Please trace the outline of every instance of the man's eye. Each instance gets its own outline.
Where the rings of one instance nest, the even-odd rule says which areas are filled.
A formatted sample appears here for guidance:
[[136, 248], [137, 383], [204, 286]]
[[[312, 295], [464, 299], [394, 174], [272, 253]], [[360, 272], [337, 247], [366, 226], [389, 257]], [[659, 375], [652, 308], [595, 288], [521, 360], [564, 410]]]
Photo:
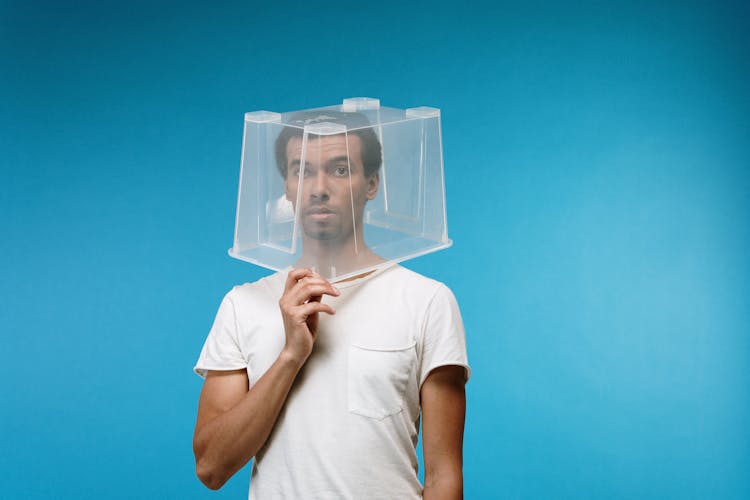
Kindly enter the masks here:
[[[292, 169], [291, 174], [293, 177], [299, 177], [301, 168], [294, 168], [296, 169]], [[307, 178], [314, 174], [309, 168], [305, 168], [303, 176]]]
[[344, 177], [348, 175], [349, 171], [348, 167], [346, 166], [337, 166], [339, 167], [335, 167], [334, 172], [335, 175], [339, 177]]

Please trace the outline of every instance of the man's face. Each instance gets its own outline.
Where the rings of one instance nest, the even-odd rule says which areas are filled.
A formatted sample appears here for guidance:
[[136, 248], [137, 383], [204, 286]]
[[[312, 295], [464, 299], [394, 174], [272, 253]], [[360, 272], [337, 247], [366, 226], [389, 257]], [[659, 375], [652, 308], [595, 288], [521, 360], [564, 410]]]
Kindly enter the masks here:
[[300, 206], [297, 205], [302, 153], [302, 138], [294, 137], [289, 140], [286, 150], [287, 156], [287, 175], [285, 180], [286, 196], [299, 212], [301, 224], [306, 236], [318, 240], [339, 240], [343, 243], [353, 236], [354, 223], [361, 227], [365, 203], [376, 196], [379, 183], [378, 173], [365, 177], [361, 151], [362, 145], [359, 137], [352, 134], [308, 137], [305, 155], [304, 176], [301, 186]]

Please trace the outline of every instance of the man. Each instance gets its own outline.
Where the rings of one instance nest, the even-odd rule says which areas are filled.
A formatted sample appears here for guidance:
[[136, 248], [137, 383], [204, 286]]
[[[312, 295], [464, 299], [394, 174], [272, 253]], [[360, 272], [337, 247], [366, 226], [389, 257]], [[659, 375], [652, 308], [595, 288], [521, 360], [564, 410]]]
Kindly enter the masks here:
[[[345, 123], [350, 131], [345, 134], [310, 136], [304, 142], [300, 128], [287, 127], [276, 142], [278, 167], [285, 181], [286, 196], [299, 212], [304, 246], [299, 267], [233, 289], [224, 298], [195, 369], [206, 378], [200, 398], [194, 440], [197, 476], [211, 489], [217, 489], [250, 460], [255, 457], [249, 496], [261, 500], [279, 498], [462, 498], [462, 444], [465, 409], [464, 385], [468, 375], [463, 328], [456, 301], [446, 286], [395, 265], [386, 263], [363, 245], [362, 221], [365, 204], [376, 196], [379, 187], [380, 145], [371, 128], [355, 128], [363, 117], [355, 113], [326, 113], [325, 120]], [[333, 284], [308, 266], [340, 266], [338, 274], [379, 265], [376, 269]], [[416, 444], [421, 414], [425, 468], [424, 489], [417, 479]], [[298, 119], [307, 123], [318, 117], [302, 114]]]

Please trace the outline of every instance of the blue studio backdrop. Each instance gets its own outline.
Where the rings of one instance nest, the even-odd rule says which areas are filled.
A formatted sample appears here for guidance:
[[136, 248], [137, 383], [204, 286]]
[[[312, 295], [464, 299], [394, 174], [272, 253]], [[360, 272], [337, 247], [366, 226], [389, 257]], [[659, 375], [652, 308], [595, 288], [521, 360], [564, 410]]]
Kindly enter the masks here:
[[235, 284], [258, 279], [269, 272], [230, 258], [244, 112], [261, 109], [281, 112], [337, 103], [344, 97], [371, 96], [392, 107], [434, 106], [442, 109], [449, 231], [455, 246], [405, 264], [451, 286], [462, 306], [473, 376], [469, 383], [464, 465], [466, 498], [713, 498], [750, 498], [750, 321], [749, 308], [750, 12], [746, 3], [458, 2], [53, 2], [0, 1], [0, 357], [2, 364], [0, 419], [0, 496], [4, 498], [244, 498], [250, 474], [246, 467], [216, 494], [204, 488], [195, 477], [191, 440], [201, 380], [191, 372], [222, 296]]

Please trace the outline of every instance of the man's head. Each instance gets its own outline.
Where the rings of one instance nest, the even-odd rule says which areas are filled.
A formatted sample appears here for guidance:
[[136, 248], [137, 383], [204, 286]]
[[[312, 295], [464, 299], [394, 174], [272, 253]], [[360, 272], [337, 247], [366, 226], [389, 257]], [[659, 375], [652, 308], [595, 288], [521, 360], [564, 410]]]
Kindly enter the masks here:
[[[303, 126], [313, 123], [329, 122], [346, 125], [349, 135], [356, 135], [362, 143], [362, 155], [361, 160], [365, 170], [365, 176], [369, 176], [378, 172], [382, 161], [382, 148], [377, 136], [373, 130], [369, 121], [363, 114], [355, 112], [341, 112], [325, 110], [327, 111], [305, 111], [292, 114], [287, 123], [294, 126], [287, 126], [280, 133], [275, 143], [275, 155], [277, 167], [282, 177], [286, 179], [288, 166], [287, 145], [291, 138], [297, 137], [301, 140], [303, 136]], [[310, 136], [314, 138], [319, 136]]]
[[[277, 166], [284, 179], [287, 199], [293, 203], [298, 211], [305, 235], [315, 240], [344, 244], [353, 239], [355, 228], [361, 228], [365, 203], [376, 196], [379, 185], [378, 171], [382, 160], [380, 143], [366, 118], [358, 113], [327, 112], [303, 112], [292, 116], [292, 124], [303, 126], [312, 123], [329, 122], [346, 124], [347, 134], [319, 135], [308, 134], [302, 167], [303, 128], [287, 127], [282, 130], [275, 144]], [[301, 185], [302, 193], [298, 193]]]

